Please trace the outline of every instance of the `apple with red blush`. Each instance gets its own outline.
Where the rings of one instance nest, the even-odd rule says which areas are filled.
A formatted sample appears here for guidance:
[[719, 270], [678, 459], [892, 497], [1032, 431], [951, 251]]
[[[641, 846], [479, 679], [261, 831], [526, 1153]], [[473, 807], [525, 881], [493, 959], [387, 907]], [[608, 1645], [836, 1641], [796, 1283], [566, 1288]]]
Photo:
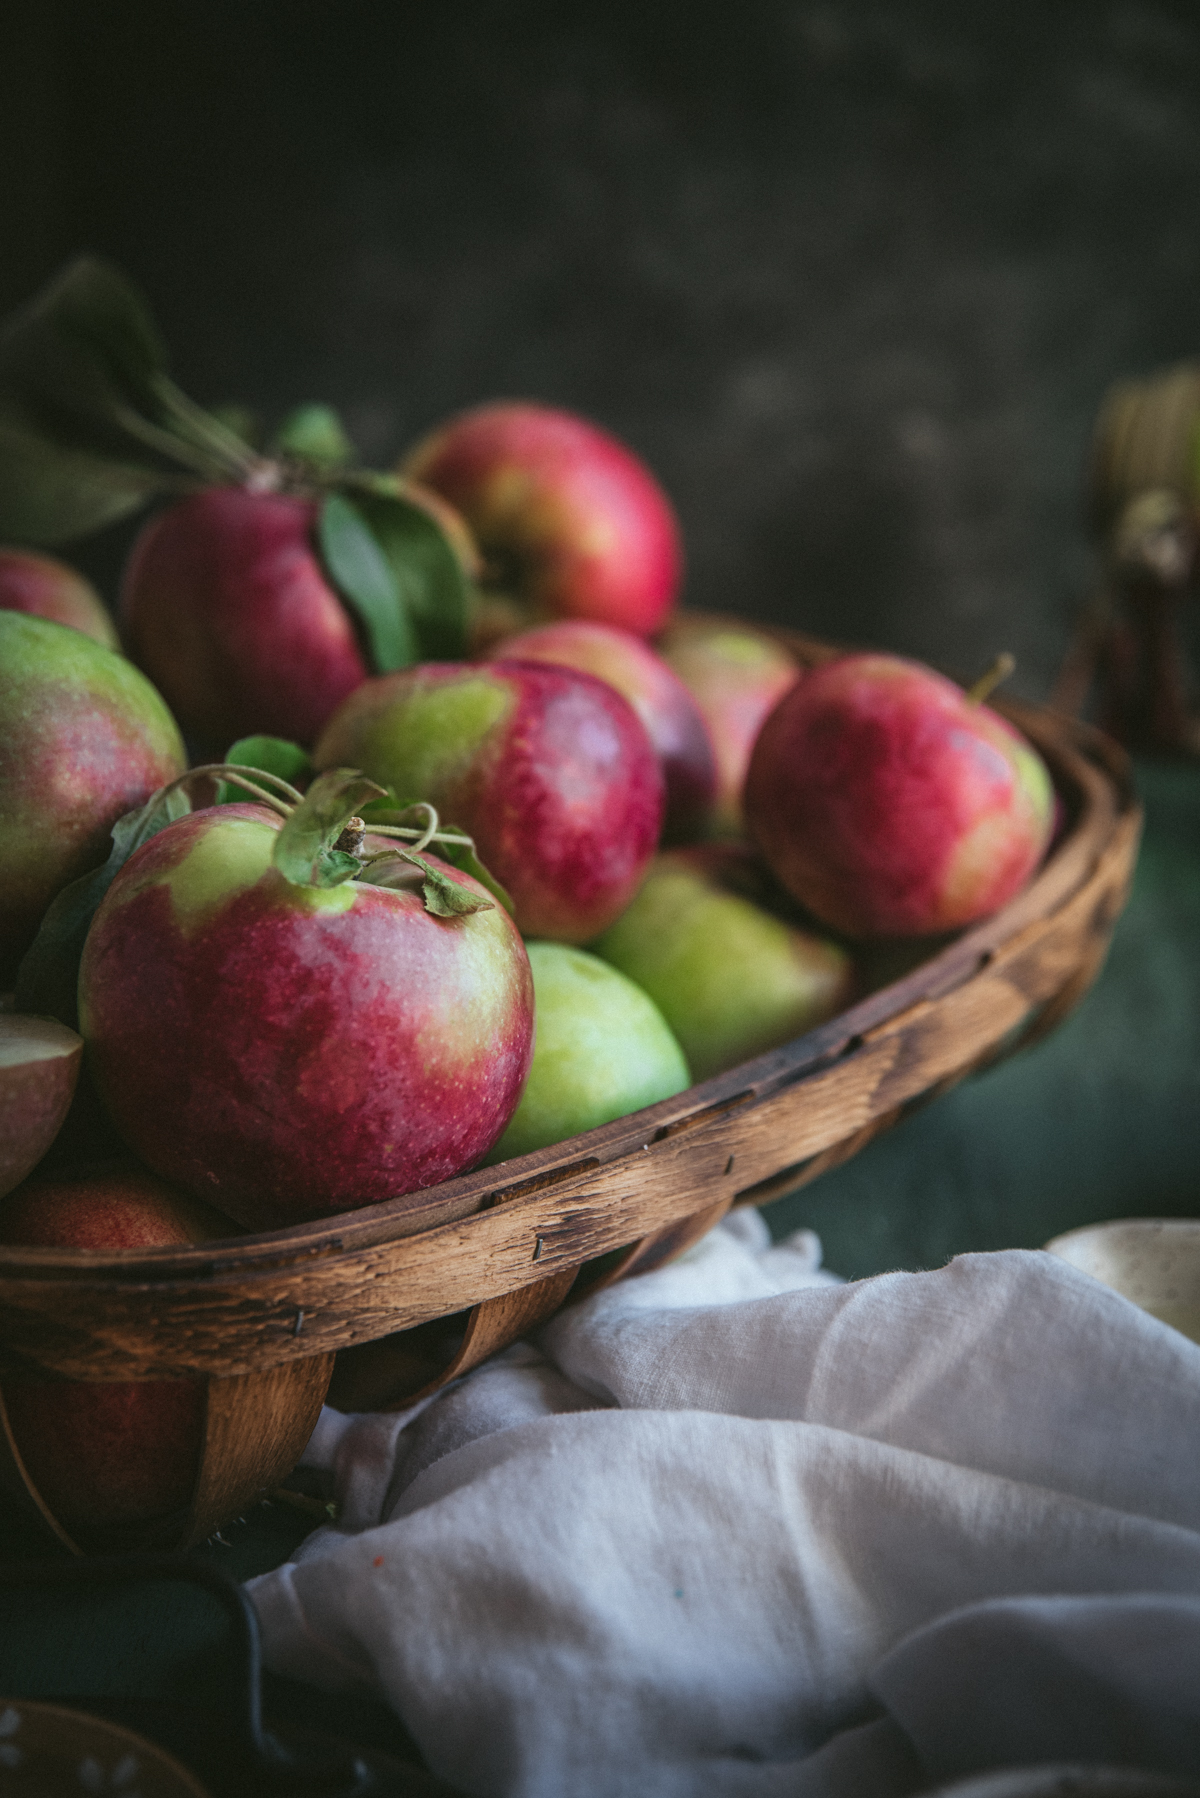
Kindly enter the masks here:
[[476, 664], [429, 663], [366, 682], [340, 706], [313, 750], [316, 768], [357, 767], [404, 802], [418, 796], [472, 835], [484, 862], [510, 894], [522, 934], [583, 945], [609, 925], [630, 900], [658, 843], [664, 808], [663, 778], [650, 737], [630, 705], [611, 685], [577, 669], [537, 662], [501, 660]]
[[179, 730], [158, 692], [129, 661], [77, 630], [27, 613], [0, 609], [0, 984], [9, 986], [47, 908], [61, 888], [107, 858], [112, 824], [185, 768], [185, 753]]
[[713, 749], [702, 713], [683, 682], [643, 639], [613, 627], [583, 620], [559, 620], [504, 639], [492, 653], [505, 660], [533, 660], [577, 668], [609, 683], [625, 696], [645, 727], [660, 760], [666, 788], [666, 813], [662, 835], [667, 842], [685, 841], [703, 833], [716, 792], [716, 770]]
[[[2, 1390], [10, 1431], [31, 1482], [58, 1523], [85, 1545], [123, 1527], [144, 1525], [182, 1512], [189, 1502], [197, 1473], [204, 1429], [204, 1393], [201, 1381], [187, 1378], [108, 1382], [7, 1378]], [[209, 1205], [176, 1190], [149, 1173], [131, 1168], [78, 1178], [28, 1181], [0, 1204], [0, 1243], [97, 1253], [119, 1250], [180, 1247], [236, 1234], [236, 1226]]]
[[716, 761], [716, 791], [708, 822], [708, 835], [733, 838], [743, 833], [742, 795], [751, 752], [764, 720], [785, 692], [797, 682], [801, 672], [793, 657], [777, 640], [747, 624], [693, 620], [685, 614], [672, 623], [656, 644], [661, 656], [688, 689], [707, 725]]
[[456, 415], [424, 438], [401, 463], [400, 474], [441, 494], [465, 519], [481, 551], [484, 604], [477, 622], [477, 648], [484, 649], [499, 636], [554, 617], [590, 619], [648, 636], [661, 628], [675, 603], [682, 575], [682, 543], [673, 510], [657, 480], [637, 456], [607, 431], [572, 412], [532, 402], [495, 402]]
[[315, 499], [226, 487], [209, 487], [159, 512], [139, 533], [123, 575], [119, 615], [130, 655], [164, 694], [187, 735], [199, 743], [222, 749], [237, 738], [261, 732], [310, 744], [335, 706], [371, 672], [353, 622], [318, 559], [313, 539], [317, 510]]
[[778, 704], [759, 732], [744, 791], [749, 832], [783, 886], [819, 919], [849, 936], [911, 937], [958, 929], [988, 915], [1013, 897], [1035, 870], [1049, 843], [1054, 821], [1054, 792], [1048, 771], [1037, 752], [1009, 722], [955, 683], [916, 662], [885, 654], [844, 655], [806, 674]]
[[80, 573], [59, 559], [27, 549], [0, 547], [0, 608], [38, 616], [83, 632], [111, 650], [119, 650], [119, 641], [113, 619], [92, 585]]
[[[396, 857], [393, 839], [366, 837], [357, 850], [296, 846], [298, 822], [328, 817], [330, 782], [317, 782], [288, 818], [251, 804], [226, 804], [179, 817], [137, 848], [114, 878], [87, 932], [79, 976], [80, 1024], [93, 1083], [123, 1138], [152, 1169], [253, 1229], [270, 1229], [388, 1199], [451, 1177], [477, 1161], [499, 1136], [517, 1102], [532, 1052], [533, 996], [527, 953], [511, 919], [481, 883], [426, 853], [417, 864]], [[357, 801], [351, 798], [331, 827], [335, 837]]]

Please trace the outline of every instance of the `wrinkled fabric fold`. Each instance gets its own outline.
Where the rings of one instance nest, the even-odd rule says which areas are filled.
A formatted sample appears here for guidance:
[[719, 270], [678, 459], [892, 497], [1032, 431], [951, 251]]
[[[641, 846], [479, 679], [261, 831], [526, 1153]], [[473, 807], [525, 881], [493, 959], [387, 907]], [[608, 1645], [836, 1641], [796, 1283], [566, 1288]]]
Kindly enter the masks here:
[[1186, 1773], [1200, 1708], [1168, 1680], [1137, 1675], [1121, 1643], [1132, 1629], [1150, 1665], [1200, 1636], [1200, 1349], [1085, 1276], [1041, 1252], [964, 1256], [936, 1273], [887, 1275], [848, 1286], [819, 1271], [819, 1245], [805, 1233], [775, 1248], [752, 1212], [727, 1221], [675, 1265], [595, 1295], [408, 1417], [323, 1418], [307, 1458], [334, 1473], [342, 1513], [303, 1545], [296, 1563], [251, 1582], [269, 1666], [332, 1689], [360, 1684], [386, 1697], [415, 1736], [432, 1768], [465, 1792], [536, 1798], [640, 1794], [835, 1798], [856, 1788], [899, 1797], [937, 1778], [1001, 1764], [1009, 1712], [1013, 1750], [1069, 1759], [1092, 1704], [1109, 1748], [1128, 1738], [1130, 1763]]

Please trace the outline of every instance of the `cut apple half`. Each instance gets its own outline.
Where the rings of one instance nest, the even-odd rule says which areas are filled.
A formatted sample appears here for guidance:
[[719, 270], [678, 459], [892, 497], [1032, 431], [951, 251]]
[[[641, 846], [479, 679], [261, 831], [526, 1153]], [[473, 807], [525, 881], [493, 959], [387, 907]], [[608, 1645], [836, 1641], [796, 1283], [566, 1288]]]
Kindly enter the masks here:
[[79, 1076], [83, 1045], [80, 1035], [52, 1019], [0, 1011], [0, 1197], [9, 1193], [35, 1167], [54, 1140], [68, 1112]]

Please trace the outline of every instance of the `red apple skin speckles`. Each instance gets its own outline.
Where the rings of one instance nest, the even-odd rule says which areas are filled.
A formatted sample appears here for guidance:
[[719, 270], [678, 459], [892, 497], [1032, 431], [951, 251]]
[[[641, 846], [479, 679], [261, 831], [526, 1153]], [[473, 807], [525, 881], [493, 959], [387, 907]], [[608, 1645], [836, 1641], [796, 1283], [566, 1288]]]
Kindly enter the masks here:
[[153, 517], [136, 540], [123, 576], [119, 615], [130, 654], [158, 686], [188, 737], [219, 752], [240, 736], [263, 732], [310, 744], [333, 709], [369, 672], [350, 617], [324, 575], [313, 546], [315, 502], [286, 496], [254, 494], [232, 487], [215, 487], [193, 495]]
[[503, 660], [534, 660], [576, 668], [608, 682], [628, 700], [646, 728], [662, 766], [666, 790], [666, 812], [663, 831], [666, 842], [685, 842], [701, 834], [715, 797], [717, 774], [713, 748], [703, 715], [683, 682], [641, 638], [613, 627], [582, 620], [561, 620], [517, 634], [501, 642], [493, 653]]
[[[6, 1380], [3, 1392], [11, 1429], [31, 1479], [56, 1519], [79, 1539], [110, 1526], [141, 1523], [181, 1510], [190, 1498], [198, 1464], [204, 1417], [203, 1388], [197, 1379], [124, 1382]], [[236, 1234], [234, 1226], [214, 1209], [172, 1189], [152, 1175], [134, 1170], [65, 1180], [31, 1180], [0, 1205], [0, 1243], [92, 1251], [181, 1246]]]
[[316, 767], [356, 766], [404, 799], [420, 796], [473, 836], [484, 863], [511, 894], [519, 928], [525, 936], [582, 944], [599, 934], [623, 910], [639, 884], [660, 835], [664, 802], [663, 777], [650, 739], [628, 702], [607, 683], [574, 669], [533, 662], [500, 661], [484, 664], [426, 664], [365, 683], [337, 712], [313, 752]]
[[522, 607], [528, 623], [554, 617], [588, 618], [648, 636], [660, 628], [675, 602], [683, 570], [679, 529], [667, 498], [646, 466], [614, 437], [576, 414], [529, 402], [496, 402], [456, 416], [425, 438], [403, 462], [401, 473], [441, 494], [463, 515], [479, 543], [486, 580]]
[[94, 1082], [124, 1138], [152, 1168], [254, 1229], [273, 1228], [391, 1198], [450, 1177], [479, 1159], [503, 1130], [520, 1094], [532, 1052], [532, 982], [524, 946], [502, 907], [447, 919], [426, 912], [419, 887], [390, 890], [353, 883], [327, 890], [291, 886], [269, 863], [278, 818], [253, 806], [233, 805], [194, 814], [157, 835], [125, 865], [98, 912], [87, 941], [80, 977], [81, 1025]]
[[745, 797], [749, 830], [779, 878], [819, 919], [852, 936], [914, 936], [959, 928], [991, 913], [1015, 894], [1037, 866], [1050, 837], [1054, 795], [1045, 765], [1022, 736], [989, 708], [970, 702], [960, 687], [918, 664], [886, 655], [845, 656], [805, 676], [776, 706], [760, 733], [749, 768]]

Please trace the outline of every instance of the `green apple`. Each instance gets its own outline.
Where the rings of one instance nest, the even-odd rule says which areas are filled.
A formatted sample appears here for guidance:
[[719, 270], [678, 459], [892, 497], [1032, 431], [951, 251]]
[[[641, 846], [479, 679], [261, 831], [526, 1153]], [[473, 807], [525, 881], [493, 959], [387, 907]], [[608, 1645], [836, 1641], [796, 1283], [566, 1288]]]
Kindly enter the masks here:
[[753, 882], [753, 864], [743, 850], [707, 845], [658, 855], [631, 906], [593, 945], [595, 952], [638, 983], [655, 1001], [683, 1048], [698, 1081], [797, 1037], [844, 1008], [851, 995], [855, 975], [850, 957], [837, 944], [787, 923], [737, 889]]
[[673, 1096], [691, 1083], [683, 1052], [654, 1002], [632, 981], [591, 953], [556, 942], [527, 943], [535, 995], [535, 1039], [531, 1070], [516, 1111], [488, 1160], [494, 1162], [532, 1151]]

